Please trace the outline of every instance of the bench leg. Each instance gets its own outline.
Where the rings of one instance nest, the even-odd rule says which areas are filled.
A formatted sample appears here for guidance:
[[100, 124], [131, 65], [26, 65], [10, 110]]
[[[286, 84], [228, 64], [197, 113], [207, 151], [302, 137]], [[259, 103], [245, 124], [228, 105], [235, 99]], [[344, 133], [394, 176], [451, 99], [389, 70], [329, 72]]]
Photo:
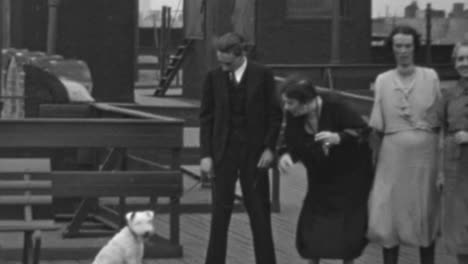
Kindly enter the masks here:
[[33, 259], [32, 264], [39, 264], [40, 258], [41, 245], [42, 241], [41, 233], [40, 231], [36, 231], [33, 235], [33, 239], [32, 239], [34, 244], [33, 247], [34, 245]]
[[179, 245], [180, 241], [180, 229], [179, 231], [180, 223], [180, 201], [178, 197], [171, 197], [170, 206], [170, 241], [174, 244]]
[[25, 231], [24, 234], [24, 243], [23, 250], [22, 263], [25, 264], [30, 264], [30, 258], [32, 255], [32, 243], [33, 245], [32, 236], [33, 232], [31, 231]]
[[66, 230], [63, 235], [64, 238], [76, 237], [79, 233], [81, 227], [83, 223], [86, 219], [90, 212], [94, 211], [98, 203], [98, 199], [94, 198], [87, 198], [82, 200], [78, 208], [74, 213], [73, 219], [72, 219], [71, 223], [67, 226]]
[[280, 174], [278, 169], [277, 168], [273, 168], [272, 171], [272, 190], [271, 199], [272, 211], [275, 212], [280, 212]]
[[126, 199], [124, 196], [120, 196], [122, 197], [119, 197], [119, 222], [120, 228], [123, 228], [126, 224], [126, 220], [125, 216], [127, 209], [126, 203]]

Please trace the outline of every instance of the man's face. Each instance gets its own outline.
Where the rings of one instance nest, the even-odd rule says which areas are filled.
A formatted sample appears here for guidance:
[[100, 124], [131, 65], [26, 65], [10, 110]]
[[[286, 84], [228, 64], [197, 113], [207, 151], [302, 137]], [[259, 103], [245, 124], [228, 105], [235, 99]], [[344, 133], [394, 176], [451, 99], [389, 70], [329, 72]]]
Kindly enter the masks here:
[[242, 61], [242, 56], [236, 56], [232, 53], [230, 52], [225, 52], [217, 51], [216, 55], [219, 63], [221, 67], [224, 71], [234, 71], [242, 65], [243, 59]]
[[393, 51], [396, 61], [397, 65], [405, 66], [412, 65], [414, 62], [414, 40], [412, 35], [399, 33], [393, 36]]

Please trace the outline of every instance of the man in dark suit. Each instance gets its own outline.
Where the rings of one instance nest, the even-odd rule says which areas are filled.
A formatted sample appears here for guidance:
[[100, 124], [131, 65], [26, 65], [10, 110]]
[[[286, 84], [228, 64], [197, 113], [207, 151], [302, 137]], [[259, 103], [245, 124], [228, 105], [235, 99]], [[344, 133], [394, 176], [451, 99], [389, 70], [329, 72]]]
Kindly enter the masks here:
[[271, 226], [268, 170], [274, 158], [274, 151], [281, 121], [281, 109], [278, 102], [272, 71], [264, 66], [247, 60], [244, 51], [244, 38], [237, 33], [228, 33], [215, 40], [215, 46], [220, 67], [208, 73], [204, 84], [201, 105], [200, 119], [201, 127], [200, 133], [201, 153], [201, 171], [211, 176], [213, 185], [212, 191], [213, 205], [211, 227], [206, 260], [206, 264], [225, 264], [228, 229], [234, 202], [236, 180], [240, 180], [244, 204], [248, 214], [253, 235], [255, 254], [257, 263], [276, 264]]

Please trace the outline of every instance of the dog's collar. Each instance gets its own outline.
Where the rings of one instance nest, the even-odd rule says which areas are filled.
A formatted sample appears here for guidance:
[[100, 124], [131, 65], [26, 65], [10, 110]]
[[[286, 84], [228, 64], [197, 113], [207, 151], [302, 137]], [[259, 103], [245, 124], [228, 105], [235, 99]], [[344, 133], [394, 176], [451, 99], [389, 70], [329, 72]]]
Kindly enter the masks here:
[[141, 240], [138, 238], [140, 238], [138, 234], [131, 228], [129, 226], [127, 227], [130, 233], [135, 240]]

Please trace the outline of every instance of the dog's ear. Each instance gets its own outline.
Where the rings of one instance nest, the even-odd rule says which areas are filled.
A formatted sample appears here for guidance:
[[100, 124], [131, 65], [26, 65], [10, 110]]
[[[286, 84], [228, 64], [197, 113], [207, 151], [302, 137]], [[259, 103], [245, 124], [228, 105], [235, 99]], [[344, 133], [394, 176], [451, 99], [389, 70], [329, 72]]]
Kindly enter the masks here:
[[132, 211], [134, 212], [128, 212], [126, 215], [126, 219], [129, 224], [134, 218], [136, 214], [136, 212]]
[[154, 212], [150, 210], [147, 210], [146, 213], [149, 218], [153, 219], [154, 217]]

